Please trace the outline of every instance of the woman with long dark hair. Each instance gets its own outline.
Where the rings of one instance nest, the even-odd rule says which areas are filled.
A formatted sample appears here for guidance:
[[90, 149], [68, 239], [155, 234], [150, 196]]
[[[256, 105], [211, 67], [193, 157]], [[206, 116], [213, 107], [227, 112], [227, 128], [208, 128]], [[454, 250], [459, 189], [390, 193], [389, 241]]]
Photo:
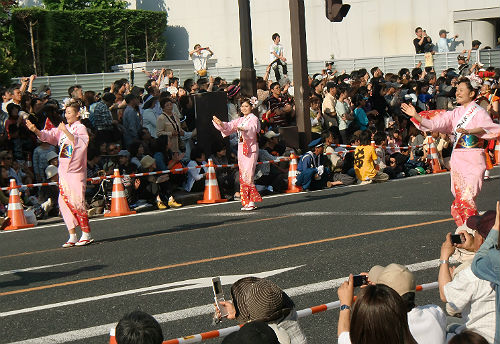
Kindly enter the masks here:
[[240, 111], [242, 116], [229, 122], [223, 122], [215, 116], [213, 116], [213, 124], [222, 134], [224, 138], [236, 132], [238, 133], [238, 160], [240, 184], [240, 188], [241, 202], [243, 206], [240, 210], [249, 211], [256, 209], [255, 202], [261, 202], [262, 199], [255, 186], [254, 181], [255, 170], [259, 152], [258, 141], [258, 134], [260, 130], [260, 121], [253, 113], [253, 108], [257, 101], [254, 97], [251, 99], [243, 99], [240, 107]]
[[403, 300], [399, 294], [388, 286], [382, 284], [370, 285], [362, 289], [353, 305], [354, 290], [353, 281], [353, 276], [350, 274], [349, 281], [345, 282], [339, 287], [338, 292], [339, 300], [341, 304], [338, 325], [338, 344], [417, 344], [409, 329], [407, 317], [407, 309]]
[[455, 198], [451, 207], [451, 213], [455, 220], [457, 226], [461, 226], [471, 216], [477, 215], [476, 198], [481, 189], [486, 166], [484, 148], [485, 140], [494, 139], [500, 136], [500, 125], [494, 123], [488, 113], [474, 101], [478, 94], [481, 80], [475, 75], [468, 78], [462, 78], [457, 85], [456, 95], [457, 103], [461, 105], [454, 109], [435, 116], [431, 119], [423, 118], [411, 104], [402, 104], [401, 108], [404, 113], [411, 117], [416, 127], [424, 131], [438, 132], [453, 135], [454, 139], [453, 151], [450, 162], [451, 170], [451, 190]]

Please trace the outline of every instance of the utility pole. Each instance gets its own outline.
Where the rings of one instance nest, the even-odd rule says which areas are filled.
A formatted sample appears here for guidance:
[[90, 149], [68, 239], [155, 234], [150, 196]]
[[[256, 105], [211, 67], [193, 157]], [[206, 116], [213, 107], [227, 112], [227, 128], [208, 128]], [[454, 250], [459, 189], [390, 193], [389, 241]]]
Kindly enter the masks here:
[[311, 130], [308, 95], [310, 94], [308, 79], [307, 53], [304, 0], [289, 0], [290, 19], [291, 27], [291, 34], [293, 69], [294, 94], [295, 104], [296, 119], [299, 135], [300, 148], [306, 148], [311, 140]]
[[253, 60], [252, 36], [250, 10], [250, 0], [238, 0], [239, 8], [240, 35], [241, 57], [242, 67], [240, 73], [241, 94], [244, 96], [249, 97], [256, 95], [256, 73]]

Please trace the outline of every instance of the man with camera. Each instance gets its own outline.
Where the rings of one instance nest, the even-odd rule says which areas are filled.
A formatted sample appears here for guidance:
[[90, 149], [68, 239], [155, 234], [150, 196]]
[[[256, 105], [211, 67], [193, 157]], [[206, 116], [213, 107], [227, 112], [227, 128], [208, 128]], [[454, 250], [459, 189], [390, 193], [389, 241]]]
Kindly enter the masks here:
[[432, 52], [433, 48], [432, 39], [427, 35], [426, 31], [421, 28], [422, 27], [418, 27], [415, 29], [415, 33], [417, 37], [413, 40], [413, 42], [415, 49], [416, 54], [422, 54], [428, 52]]
[[196, 77], [207, 77], [207, 60], [213, 56], [212, 50], [208, 47], [203, 47], [199, 44], [194, 45], [194, 50], [189, 52], [189, 55], [193, 61]]

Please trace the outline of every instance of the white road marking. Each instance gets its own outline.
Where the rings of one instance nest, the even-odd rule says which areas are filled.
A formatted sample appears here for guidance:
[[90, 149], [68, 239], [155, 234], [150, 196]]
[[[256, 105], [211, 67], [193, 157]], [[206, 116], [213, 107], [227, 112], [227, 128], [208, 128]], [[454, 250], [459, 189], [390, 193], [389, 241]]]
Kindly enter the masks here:
[[[160, 211], [156, 211], [140, 213], [129, 215], [126, 217], [147, 216], [156, 216], [171, 212], [188, 210], [209, 207], [222, 207], [229, 204], [239, 203], [239, 201], [229, 201], [229, 202], [201, 205], [196, 205], [183, 207], [176, 209], [171, 209]], [[0, 231], [0, 235], [5, 234], [48, 228], [56, 228], [65, 226], [63, 222], [60, 223], [43, 225], [30, 228], [21, 229], [10, 231]], [[424, 175], [411, 177], [411, 179], [405, 178], [387, 181], [391, 183], [398, 182], [403, 182], [407, 180], [415, 180], [419, 178], [425, 178], [449, 174], [449, 172], [444, 173]], [[364, 186], [362, 185], [352, 185], [348, 186], [344, 186], [340, 188], [326, 189], [310, 191], [306, 194], [323, 193], [321, 192], [341, 191], [350, 188]], [[282, 197], [291, 197], [300, 194], [305, 194], [303, 193], [295, 193], [287, 194], [280, 194], [262, 197], [268, 199]], [[90, 223], [120, 219], [120, 217], [110, 217], [106, 218], [102, 217], [103, 218], [90, 219]], [[490, 176], [490, 179], [498, 179], [500, 176]], [[495, 165], [494, 170], [498, 169]]]
[[[63, 343], [90, 338], [109, 334], [110, 329], [116, 327], [116, 322], [107, 324], [57, 334], [11, 343], [13, 344]], [[153, 315], [159, 323], [164, 323], [178, 320], [182, 320], [212, 313], [215, 307], [211, 304], [207, 304], [199, 306]], [[290, 296], [298, 296], [334, 288], [339, 286], [348, 278], [346, 277], [336, 279], [285, 289], [285, 292]], [[436, 268], [439, 266], [439, 259], [427, 261], [408, 265], [407, 266], [410, 271], [418, 271]]]
[[[163, 290], [159, 292], [170, 292], [194, 289], [209, 287], [212, 285], [211, 277], [206, 277], [169, 283], [134, 289], [90, 297], [55, 303], [3, 312], [0, 313], [0, 318], [9, 316], [22, 314], [78, 304], [90, 302], [134, 294], [144, 293], [155, 294], [151, 291], [168, 288], [172, 288], [173, 289]], [[252, 274], [221, 276], [220, 275], [222, 284], [231, 284], [244, 277], [249, 276], [254, 276], [264, 278], [279, 274], [302, 267], [303, 265], [299, 266], [291, 267]]]
[[20, 269], [16, 269], [7, 271], [0, 271], [0, 276], [13, 274], [21, 272], [31, 271], [35, 270], [39, 270], [48, 268], [53, 267], [65, 265], [78, 263], [81, 262], [90, 261], [88, 260], [80, 260], [78, 261], [68, 262], [56, 264], [33, 267], [32, 267]]

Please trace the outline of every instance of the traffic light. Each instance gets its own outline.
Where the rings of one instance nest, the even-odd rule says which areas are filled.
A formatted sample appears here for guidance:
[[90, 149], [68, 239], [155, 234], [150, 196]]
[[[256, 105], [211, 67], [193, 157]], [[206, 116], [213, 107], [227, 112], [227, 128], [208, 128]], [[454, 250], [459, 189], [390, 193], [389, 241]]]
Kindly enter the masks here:
[[326, 16], [330, 21], [335, 22], [341, 22], [343, 19], [347, 14], [351, 6], [347, 4], [343, 4], [341, 0], [325, 0], [326, 8]]

